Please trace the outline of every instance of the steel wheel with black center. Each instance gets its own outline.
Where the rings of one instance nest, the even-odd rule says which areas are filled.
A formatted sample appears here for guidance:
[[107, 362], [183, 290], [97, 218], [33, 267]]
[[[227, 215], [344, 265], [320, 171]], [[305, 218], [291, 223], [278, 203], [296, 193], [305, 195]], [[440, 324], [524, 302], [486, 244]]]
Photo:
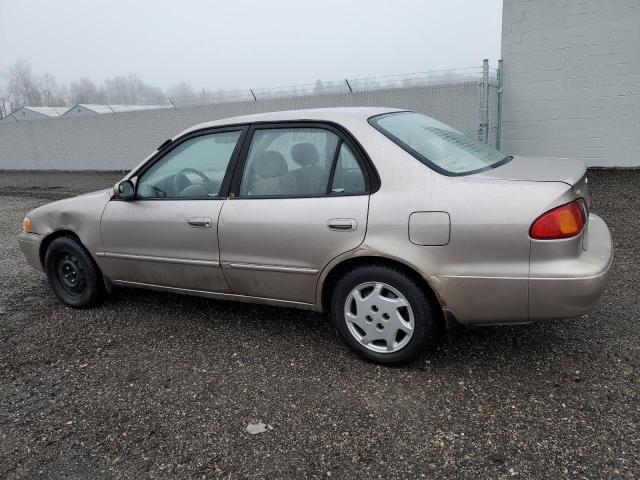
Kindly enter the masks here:
[[45, 271], [50, 286], [60, 301], [74, 308], [87, 308], [98, 304], [104, 295], [104, 286], [101, 274], [96, 264], [82, 244], [74, 238], [65, 236], [54, 239], [48, 247], [45, 258]]
[[405, 363], [414, 359], [436, 342], [438, 311], [434, 302], [429, 299], [420, 285], [412, 278], [401, 271], [387, 266], [361, 266], [350, 271], [338, 281], [333, 294], [331, 306], [332, 315], [335, 326], [345, 343], [365, 359], [382, 364], [396, 364]]

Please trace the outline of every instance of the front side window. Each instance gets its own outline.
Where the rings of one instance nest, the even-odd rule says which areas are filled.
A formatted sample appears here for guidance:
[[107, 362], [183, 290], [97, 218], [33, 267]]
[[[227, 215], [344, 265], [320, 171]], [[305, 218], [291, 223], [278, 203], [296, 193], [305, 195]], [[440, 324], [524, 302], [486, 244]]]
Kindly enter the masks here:
[[256, 130], [253, 135], [243, 172], [240, 188], [239, 196], [319, 196], [327, 194], [329, 179], [339, 140], [338, 136], [331, 131], [319, 128], [268, 128]]
[[241, 130], [225, 132], [212, 133], [195, 137], [183, 142], [169, 152], [141, 175], [138, 181], [136, 197], [143, 199], [170, 198], [214, 198], [218, 197], [225, 173], [241, 134]]
[[395, 112], [374, 117], [368, 120], [373, 126], [423, 163], [437, 171], [446, 175], [466, 175], [494, 168], [509, 161], [510, 157], [491, 147], [425, 115], [411, 112]]

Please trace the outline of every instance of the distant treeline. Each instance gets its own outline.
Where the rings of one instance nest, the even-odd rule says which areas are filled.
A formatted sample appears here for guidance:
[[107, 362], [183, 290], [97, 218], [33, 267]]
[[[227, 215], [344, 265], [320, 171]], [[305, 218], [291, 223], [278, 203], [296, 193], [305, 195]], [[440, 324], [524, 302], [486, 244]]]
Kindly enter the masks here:
[[50, 73], [34, 74], [30, 64], [21, 58], [15, 62], [8, 70], [0, 75], [0, 115], [6, 115], [24, 106], [70, 106], [81, 103], [92, 104], [165, 104], [168, 97], [189, 97], [206, 96], [211, 94], [203, 88], [198, 94], [188, 82], [182, 82], [166, 90], [146, 83], [135, 74], [111, 77], [99, 84], [86, 77], [81, 77], [68, 85], [59, 81]]
[[115, 76], [98, 83], [86, 77], [81, 77], [67, 85], [58, 81], [50, 72], [39, 75], [33, 74], [31, 66], [27, 61], [19, 59], [5, 72], [0, 72], [0, 117], [5, 116], [24, 106], [38, 106], [61, 107], [79, 104], [107, 104], [118, 105], [161, 104], [188, 105], [213, 103], [220, 100], [239, 99], [267, 99], [282, 96], [294, 96], [314, 94], [344, 93], [359, 90], [418, 86], [427, 83], [456, 83], [462, 81], [476, 80], [481, 72], [478, 68], [456, 70], [452, 69], [419, 73], [326, 82], [319, 80], [312, 84], [275, 88], [262, 88], [251, 90], [226, 91], [222, 89], [212, 91], [202, 87], [198, 92], [187, 82], [183, 81], [165, 90], [146, 83], [135, 74]]

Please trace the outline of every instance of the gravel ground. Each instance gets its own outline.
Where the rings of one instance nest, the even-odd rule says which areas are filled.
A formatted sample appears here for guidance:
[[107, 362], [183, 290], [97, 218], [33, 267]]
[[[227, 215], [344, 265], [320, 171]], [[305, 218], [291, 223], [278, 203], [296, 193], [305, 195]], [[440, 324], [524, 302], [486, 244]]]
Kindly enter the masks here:
[[[15, 240], [22, 216], [36, 206], [58, 198], [115, 183], [121, 174], [33, 173], [0, 173], [0, 478], [408, 478], [640, 478], [640, 325], [639, 284], [640, 171], [591, 171], [590, 184], [594, 210], [605, 218], [613, 233], [616, 250], [613, 276], [601, 310], [585, 318], [515, 327], [469, 329], [426, 361], [402, 368], [386, 368], [365, 363], [353, 355], [337, 339], [325, 316], [294, 310], [223, 302], [127, 289], [118, 290], [101, 308], [76, 312], [59, 304], [51, 294], [42, 275], [26, 267]], [[264, 434], [248, 435], [247, 424], [259, 421], [272, 426]]]

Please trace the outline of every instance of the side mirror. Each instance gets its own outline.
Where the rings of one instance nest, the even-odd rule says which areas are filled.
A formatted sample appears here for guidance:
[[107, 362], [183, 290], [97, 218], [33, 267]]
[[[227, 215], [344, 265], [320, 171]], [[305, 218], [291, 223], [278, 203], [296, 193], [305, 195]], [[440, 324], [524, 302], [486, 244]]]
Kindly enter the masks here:
[[114, 192], [116, 198], [123, 199], [130, 199], [134, 197], [135, 193], [135, 188], [134, 183], [130, 180], [124, 180], [115, 185]]

